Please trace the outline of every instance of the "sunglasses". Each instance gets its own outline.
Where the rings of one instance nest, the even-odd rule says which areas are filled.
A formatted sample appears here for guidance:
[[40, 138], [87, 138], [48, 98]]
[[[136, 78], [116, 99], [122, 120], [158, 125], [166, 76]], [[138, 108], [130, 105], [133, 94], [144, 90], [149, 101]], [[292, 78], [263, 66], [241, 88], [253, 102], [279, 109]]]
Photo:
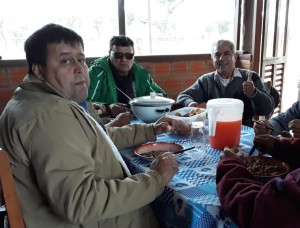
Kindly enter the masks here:
[[118, 59], [122, 59], [124, 55], [126, 59], [130, 60], [132, 59], [134, 55], [133, 53], [129, 53], [127, 52], [125, 53], [121, 52], [117, 52], [111, 51], [111, 52], [114, 56], [114, 58]]

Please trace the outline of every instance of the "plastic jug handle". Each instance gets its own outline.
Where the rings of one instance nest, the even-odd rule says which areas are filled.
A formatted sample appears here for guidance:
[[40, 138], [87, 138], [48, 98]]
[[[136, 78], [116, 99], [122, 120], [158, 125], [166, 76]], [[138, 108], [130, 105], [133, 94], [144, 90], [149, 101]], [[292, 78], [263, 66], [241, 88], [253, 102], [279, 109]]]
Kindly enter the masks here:
[[215, 107], [210, 107], [212, 108], [208, 108], [208, 112], [209, 128], [209, 136], [215, 136], [216, 124], [216, 117], [219, 112], [219, 109]]

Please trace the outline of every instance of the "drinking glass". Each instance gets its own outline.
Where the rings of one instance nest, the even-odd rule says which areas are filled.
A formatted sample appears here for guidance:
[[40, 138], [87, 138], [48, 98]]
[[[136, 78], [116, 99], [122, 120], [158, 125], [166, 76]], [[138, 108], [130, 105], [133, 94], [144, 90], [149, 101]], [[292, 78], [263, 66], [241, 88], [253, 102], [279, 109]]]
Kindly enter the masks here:
[[206, 146], [206, 137], [205, 133], [204, 122], [202, 121], [194, 121], [196, 122], [192, 122], [191, 126], [190, 141], [191, 146], [193, 146], [201, 148], [205, 148]]

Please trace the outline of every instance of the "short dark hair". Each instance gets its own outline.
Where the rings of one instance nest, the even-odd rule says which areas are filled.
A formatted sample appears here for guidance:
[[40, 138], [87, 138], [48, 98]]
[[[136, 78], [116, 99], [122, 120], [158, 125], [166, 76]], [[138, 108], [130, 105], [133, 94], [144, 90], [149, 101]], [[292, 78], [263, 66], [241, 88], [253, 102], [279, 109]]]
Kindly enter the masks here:
[[134, 52], [134, 42], [128, 37], [124, 35], [120, 35], [118, 36], [113, 36], [110, 41], [110, 47], [109, 51], [112, 51], [112, 49], [114, 45], [118, 46], [122, 46], [124, 47], [128, 46], [132, 46]]
[[42, 65], [44, 67], [46, 66], [47, 52], [47, 45], [55, 43], [65, 42], [65, 43], [74, 45], [80, 43], [84, 49], [84, 45], [82, 37], [72, 30], [68, 28], [64, 27], [60, 25], [51, 23], [44, 26], [38, 30], [33, 33], [25, 42], [24, 49], [26, 54], [26, 58], [28, 65], [28, 73], [33, 75], [32, 68], [33, 63]]

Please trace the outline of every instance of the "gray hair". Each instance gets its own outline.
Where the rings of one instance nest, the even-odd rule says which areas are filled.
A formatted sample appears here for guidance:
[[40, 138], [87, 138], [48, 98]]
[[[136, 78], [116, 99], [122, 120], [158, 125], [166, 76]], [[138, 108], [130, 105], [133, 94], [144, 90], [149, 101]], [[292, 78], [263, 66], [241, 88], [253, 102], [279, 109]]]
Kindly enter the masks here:
[[233, 42], [229, 40], [218, 40], [217, 42], [213, 43], [211, 51], [211, 56], [213, 57], [215, 51], [217, 47], [224, 45], [224, 44], [228, 46], [230, 50], [234, 53], [236, 53], [236, 51], [235, 46]]

